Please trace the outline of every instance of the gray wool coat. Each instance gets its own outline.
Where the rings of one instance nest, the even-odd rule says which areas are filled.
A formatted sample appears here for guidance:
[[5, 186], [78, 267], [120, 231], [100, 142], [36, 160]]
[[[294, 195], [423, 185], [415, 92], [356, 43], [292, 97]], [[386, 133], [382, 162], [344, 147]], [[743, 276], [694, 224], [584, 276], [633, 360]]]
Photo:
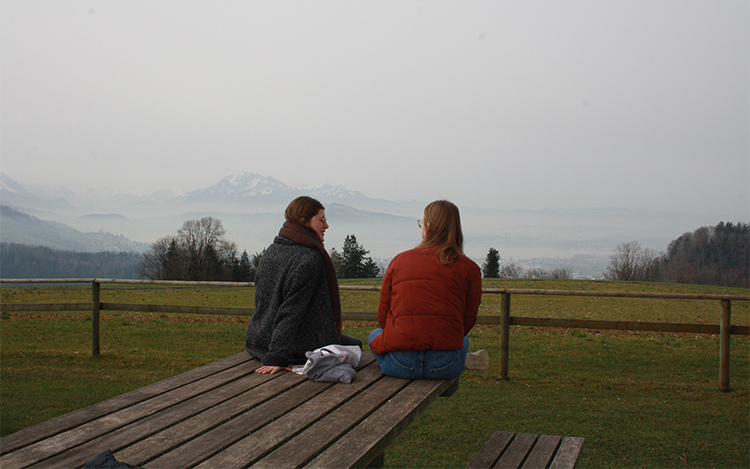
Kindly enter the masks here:
[[332, 311], [331, 300], [327, 283], [324, 260], [317, 250], [297, 244], [288, 239], [277, 236], [263, 255], [256, 274], [255, 312], [247, 328], [245, 347], [250, 355], [261, 360], [264, 365], [284, 367], [306, 363], [305, 352], [339, 342]]

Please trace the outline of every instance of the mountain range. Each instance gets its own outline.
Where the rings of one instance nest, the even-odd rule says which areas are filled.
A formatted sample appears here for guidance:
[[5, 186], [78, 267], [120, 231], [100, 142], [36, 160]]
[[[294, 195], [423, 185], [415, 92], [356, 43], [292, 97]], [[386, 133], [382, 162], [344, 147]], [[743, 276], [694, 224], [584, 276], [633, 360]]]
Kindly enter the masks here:
[[[226, 238], [236, 243], [239, 251], [259, 252], [270, 243], [283, 222], [283, 209], [296, 195], [309, 195], [323, 202], [331, 226], [326, 234], [326, 247], [341, 249], [345, 236], [352, 234], [380, 263], [385, 263], [397, 253], [415, 246], [420, 240], [416, 221], [428, 201], [395, 201], [373, 198], [342, 186], [292, 187], [272, 177], [251, 173], [228, 176], [210, 186], [179, 194], [162, 191], [149, 194], [93, 194], [64, 187], [56, 188], [20, 183], [0, 172], [0, 203], [7, 207], [0, 211], [0, 241], [27, 244], [39, 244], [63, 249], [89, 251], [111, 250], [142, 251], [159, 238], [176, 233], [185, 221], [208, 216], [221, 220], [226, 230]], [[615, 247], [624, 242], [635, 241], [659, 251], [664, 250], [670, 241], [701, 226], [713, 226], [721, 220], [681, 213], [614, 208], [551, 210], [498, 210], [460, 207], [467, 254], [481, 264], [490, 246], [499, 249], [503, 263], [513, 262], [529, 267], [550, 269], [562, 267], [570, 268], [580, 276], [592, 277], [602, 273]]]

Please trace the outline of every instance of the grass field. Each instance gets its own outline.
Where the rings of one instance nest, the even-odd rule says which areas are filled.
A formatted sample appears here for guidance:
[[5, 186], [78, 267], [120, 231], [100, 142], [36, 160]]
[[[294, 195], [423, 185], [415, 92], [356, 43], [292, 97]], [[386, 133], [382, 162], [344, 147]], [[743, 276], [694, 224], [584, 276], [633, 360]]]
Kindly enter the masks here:
[[[386, 454], [387, 467], [464, 467], [473, 454], [495, 430], [582, 436], [586, 441], [580, 467], [695, 467], [748, 468], [750, 429], [750, 338], [733, 336], [731, 344], [731, 393], [718, 392], [719, 338], [711, 335], [619, 332], [512, 327], [510, 339], [510, 381], [497, 381], [498, 331], [494, 326], [477, 326], [470, 335], [471, 349], [487, 348], [491, 359], [489, 370], [464, 372], [456, 395], [435, 401], [391, 446]], [[91, 321], [88, 313], [3, 313], [0, 322], [0, 434], [5, 435], [34, 424], [242, 351], [247, 318], [194, 316], [141, 313], [102, 313], [101, 356], [91, 357]], [[719, 301], [554, 297], [513, 295], [511, 315], [698, 323], [719, 323]], [[252, 307], [252, 288], [176, 288], [106, 285], [102, 287], [102, 301]], [[507, 280], [485, 282], [486, 287], [747, 294], [747, 290], [697, 286], [581, 281]], [[90, 285], [74, 286], [0, 287], [1, 303], [90, 302]], [[376, 311], [378, 292], [341, 292], [344, 311]], [[732, 303], [732, 323], [750, 324], [750, 309], [746, 301]], [[374, 323], [347, 321], [345, 332], [365, 340]], [[501, 296], [486, 294], [479, 314], [499, 314]]]

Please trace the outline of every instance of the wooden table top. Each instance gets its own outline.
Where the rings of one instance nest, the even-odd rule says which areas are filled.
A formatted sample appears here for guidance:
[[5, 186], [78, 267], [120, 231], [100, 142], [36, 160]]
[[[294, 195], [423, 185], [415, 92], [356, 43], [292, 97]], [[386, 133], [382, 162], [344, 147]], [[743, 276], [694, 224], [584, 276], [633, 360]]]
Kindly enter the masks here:
[[437, 397], [455, 391], [459, 380], [403, 380], [384, 376], [371, 354], [364, 354], [354, 382], [350, 384], [316, 382], [291, 372], [270, 375], [253, 373], [260, 363], [244, 352], [0, 438], [0, 466], [4, 469], [28, 467], [79, 467], [109, 448], [118, 461], [150, 468], [255, 466], [260, 467], [342, 467], [365, 466], [381, 457], [386, 447]]

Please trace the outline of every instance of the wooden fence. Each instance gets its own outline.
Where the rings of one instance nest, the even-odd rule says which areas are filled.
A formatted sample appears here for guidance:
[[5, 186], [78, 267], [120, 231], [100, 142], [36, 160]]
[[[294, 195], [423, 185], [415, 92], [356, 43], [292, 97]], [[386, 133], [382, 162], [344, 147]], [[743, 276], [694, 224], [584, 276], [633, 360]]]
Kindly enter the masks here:
[[[687, 294], [671, 293], [623, 292], [484, 288], [482, 294], [501, 294], [501, 312], [499, 316], [478, 316], [477, 324], [500, 325], [500, 359], [498, 379], [509, 380], [508, 366], [510, 326], [546, 327], [605, 330], [648, 331], [683, 333], [718, 334], [720, 338], [719, 365], [719, 389], [723, 392], [729, 392], [730, 335], [750, 335], [750, 325], [731, 325], [731, 301], [750, 301], [750, 295]], [[546, 295], [592, 297], [709, 300], [720, 301], [720, 324], [695, 324], [631, 321], [521, 317], [510, 316], [512, 295]], [[169, 281], [116, 279], [0, 279], [0, 283], [33, 284], [59, 284], [90, 283], [92, 287], [92, 301], [88, 303], [22, 304], [0, 304], [0, 311], [92, 311], [92, 355], [100, 354], [100, 311], [130, 311], [212, 315], [231, 315], [252, 316], [254, 309], [246, 308], [113, 303], [101, 302], [100, 291], [102, 284], [137, 284], [191, 286], [254, 287], [254, 283]], [[377, 313], [367, 312], [343, 312], [344, 320], [377, 321]], [[380, 286], [339, 285], [341, 290], [380, 291]]]

